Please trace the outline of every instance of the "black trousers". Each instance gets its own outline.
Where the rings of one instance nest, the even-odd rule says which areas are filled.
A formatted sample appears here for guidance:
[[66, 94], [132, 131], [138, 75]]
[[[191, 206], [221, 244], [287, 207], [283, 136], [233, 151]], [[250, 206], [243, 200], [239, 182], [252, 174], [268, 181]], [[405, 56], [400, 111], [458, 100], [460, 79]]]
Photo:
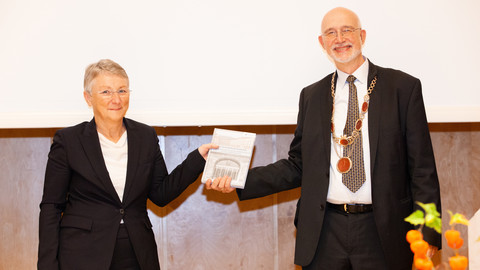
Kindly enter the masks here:
[[113, 256], [111, 265], [109, 270], [139, 270], [141, 269], [139, 265], [133, 248], [129, 239], [128, 232], [124, 224], [121, 224], [117, 234], [117, 237]]
[[321, 234], [315, 256], [311, 264], [303, 269], [308, 270], [341, 270], [364, 270], [373, 269], [378, 270], [387, 269], [385, 258], [378, 234], [374, 219], [373, 212], [354, 214], [348, 214], [327, 207]]

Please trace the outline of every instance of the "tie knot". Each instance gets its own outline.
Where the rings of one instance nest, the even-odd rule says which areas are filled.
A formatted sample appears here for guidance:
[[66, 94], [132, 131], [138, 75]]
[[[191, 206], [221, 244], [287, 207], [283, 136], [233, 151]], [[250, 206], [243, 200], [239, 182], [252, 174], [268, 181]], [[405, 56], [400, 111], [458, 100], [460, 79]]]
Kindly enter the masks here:
[[349, 75], [347, 78], [347, 82], [352, 83], [357, 79], [352, 75]]

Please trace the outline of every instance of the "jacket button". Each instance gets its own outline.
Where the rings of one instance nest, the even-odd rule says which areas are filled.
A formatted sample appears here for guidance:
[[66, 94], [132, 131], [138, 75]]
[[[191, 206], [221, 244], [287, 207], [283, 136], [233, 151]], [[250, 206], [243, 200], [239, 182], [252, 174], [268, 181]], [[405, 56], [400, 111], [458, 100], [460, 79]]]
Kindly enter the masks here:
[[120, 209], [119, 211], [121, 215], [124, 215], [125, 214], [125, 210], [124, 209]]
[[320, 206], [321, 211], [322, 210], [326, 209], [325, 208], [325, 207], [322, 203]]

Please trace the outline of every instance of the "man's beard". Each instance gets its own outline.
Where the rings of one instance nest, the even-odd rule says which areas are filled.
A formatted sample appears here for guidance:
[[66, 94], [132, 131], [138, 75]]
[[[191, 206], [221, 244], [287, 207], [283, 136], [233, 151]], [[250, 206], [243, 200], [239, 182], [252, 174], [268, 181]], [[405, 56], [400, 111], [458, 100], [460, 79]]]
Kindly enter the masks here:
[[[361, 53], [361, 50], [356, 49], [358, 50], [353, 51], [351, 55], [347, 58], [345, 59], [337, 58], [333, 52], [331, 58], [336, 62], [343, 63], [347, 63], [358, 57]], [[336, 48], [339, 47], [351, 46], [352, 50], [354, 48], [352, 44], [350, 43], [343, 43], [338, 45], [337, 45], [331, 50], [335, 51]]]

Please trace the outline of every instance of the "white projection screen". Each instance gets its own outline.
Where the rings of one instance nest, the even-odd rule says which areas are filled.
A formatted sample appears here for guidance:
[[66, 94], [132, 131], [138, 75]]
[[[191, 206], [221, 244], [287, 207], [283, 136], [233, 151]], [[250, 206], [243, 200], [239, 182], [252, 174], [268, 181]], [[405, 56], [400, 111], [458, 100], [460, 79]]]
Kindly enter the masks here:
[[54, 0], [0, 0], [0, 128], [28, 128], [63, 127], [90, 120], [93, 114], [83, 99], [83, 75], [86, 65], [104, 58], [110, 58], [123, 66], [129, 75], [132, 92], [128, 117], [155, 126], [266, 125], [296, 124], [298, 97], [302, 88], [319, 80], [333, 71], [334, 67], [318, 43], [322, 16], [335, 6], [344, 6], [357, 12], [367, 33], [364, 55], [377, 65], [399, 69], [421, 79], [429, 122], [480, 122], [480, 88], [477, 82], [480, 72], [480, 15], [480, 0], [414, 0], [392, 1], [368, 0], [337, 1], [315, 0], [198, 0], [116, 1], [90, 0], [76, 1]]

